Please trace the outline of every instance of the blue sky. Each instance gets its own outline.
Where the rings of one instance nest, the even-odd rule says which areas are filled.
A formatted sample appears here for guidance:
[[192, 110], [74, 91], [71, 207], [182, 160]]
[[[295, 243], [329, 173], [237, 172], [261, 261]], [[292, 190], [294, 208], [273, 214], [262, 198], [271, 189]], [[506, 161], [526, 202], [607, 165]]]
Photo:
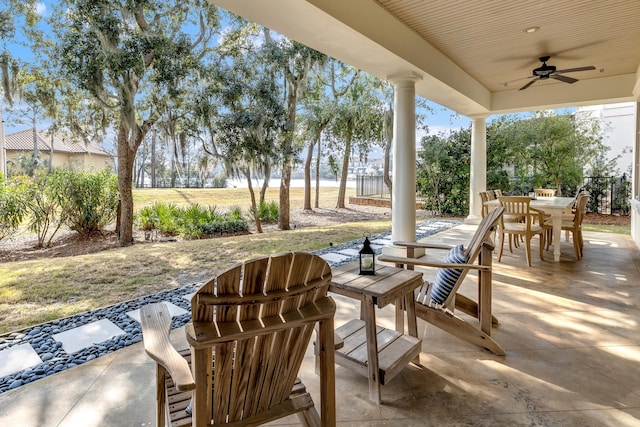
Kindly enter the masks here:
[[[431, 107], [432, 111], [426, 114], [426, 123], [429, 127], [429, 133], [436, 134], [453, 129], [468, 127], [471, 123], [470, 119], [464, 116], [458, 115], [453, 111], [427, 100], [427, 104]], [[33, 58], [29, 49], [19, 44], [24, 38], [19, 32], [19, 26], [16, 27], [17, 31], [16, 38], [12, 41], [8, 41], [7, 47], [13, 56], [24, 61], [28, 61]], [[30, 124], [13, 124], [7, 121], [10, 117], [5, 117], [5, 133], [11, 133], [29, 128]], [[50, 9], [47, 5], [56, 4], [50, 1], [38, 3], [38, 7], [37, 11], [40, 15], [45, 17], [50, 13]], [[417, 141], [422, 137], [422, 131], [417, 136]], [[47, 125], [43, 122], [39, 128], [43, 128]], [[6, 114], [6, 108], [2, 111]]]

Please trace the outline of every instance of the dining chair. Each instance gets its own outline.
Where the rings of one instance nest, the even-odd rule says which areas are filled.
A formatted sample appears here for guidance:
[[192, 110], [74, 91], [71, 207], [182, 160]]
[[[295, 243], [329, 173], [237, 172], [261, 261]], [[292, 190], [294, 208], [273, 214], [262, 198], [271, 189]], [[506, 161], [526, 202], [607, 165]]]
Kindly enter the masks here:
[[556, 190], [555, 189], [541, 188], [537, 188], [533, 190], [536, 197], [555, 197]]
[[489, 211], [489, 207], [485, 205], [485, 202], [489, 201], [488, 192], [486, 191], [480, 191], [479, 194], [481, 201], [482, 205], [481, 214], [482, 218], [486, 217]]
[[[255, 426], [295, 413], [304, 426], [335, 426], [334, 317], [336, 305], [327, 294], [332, 275], [328, 263], [317, 255], [297, 252], [257, 258], [231, 267], [202, 285], [191, 299], [192, 322], [184, 327], [190, 350], [178, 352], [170, 342], [171, 317], [164, 303], [150, 304], [142, 307], [141, 314], [144, 348], [148, 355], [157, 362], [156, 378], [157, 426], [203, 426], [218, 425]], [[297, 376], [316, 326], [316, 350], [319, 361], [318, 391], [321, 398], [321, 415], [317, 411], [311, 396]]]
[[497, 199], [498, 196], [499, 197], [503, 196], [502, 190], [500, 189], [496, 189], [495, 191], [494, 189], [494, 193]]
[[[578, 261], [583, 257], [583, 250], [584, 244], [582, 232], [582, 224], [586, 211], [587, 205], [589, 198], [589, 193], [585, 192], [581, 192], [577, 198], [576, 207], [572, 218], [563, 217], [562, 224], [562, 230], [568, 233], [571, 233], [573, 242], [575, 256]], [[546, 236], [550, 236], [547, 242], [547, 250], [552, 242], [553, 235], [550, 231], [552, 230], [552, 224], [548, 219], [543, 226], [549, 231]]]
[[[540, 258], [544, 261], [545, 237], [546, 230], [544, 227], [544, 213], [530, 206], [531, 198], [527, 196], [503, 196], [498, 198], [500, 204], [504, 209], [504, 213], [501, 219], [499, 228], [500, 236], [500, 249], [498, 257], [500, 263], [503, 252], [505, 235], [513, 236], [516, 240], [520, 236], [524, 239], [526, 256], [528, 265], [531, 266], [531, 239], [537, 235], [540, 237]], [[510, 218], [519, 217], [523, 221], [504, 221], [505, 217]], [[510, 252], [513, 252], [510, 238]]]

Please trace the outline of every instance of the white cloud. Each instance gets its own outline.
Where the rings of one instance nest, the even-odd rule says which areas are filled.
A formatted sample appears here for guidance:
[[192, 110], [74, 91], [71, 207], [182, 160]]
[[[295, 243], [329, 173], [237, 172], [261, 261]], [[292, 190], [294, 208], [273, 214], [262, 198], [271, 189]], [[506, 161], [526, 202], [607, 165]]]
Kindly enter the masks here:
[[47, 9], [45, 4], [41, 2], [35, 5], [35, 11], [38, 15], [43, 16], [45, 15]]

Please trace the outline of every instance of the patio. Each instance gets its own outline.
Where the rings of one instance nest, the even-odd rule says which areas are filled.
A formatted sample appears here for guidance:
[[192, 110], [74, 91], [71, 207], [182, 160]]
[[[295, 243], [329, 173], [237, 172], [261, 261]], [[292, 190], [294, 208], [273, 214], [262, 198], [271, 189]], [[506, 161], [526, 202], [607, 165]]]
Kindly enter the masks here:
[[[420, 367], [411, 365], [382, 389], [383, 405], [376, 405], [368, 399], [367, 379], [341, 367], [336, 367], [337, 425], [362, 426], [387, 425], [421, 426], [430, 425], [493, 425], [631, 426], [640, 424], [640, 336], [637, 331], [640, 320], [638, 277], [640, 270], [640, 252], [630, 236], [585, 232], [585, 257], [576, 263], [570, 242], [563, 242], [561, 262], [552, 262], [552, 253], [546, 252], [547, 262], [533, 258], [533, 267], [526, 267], [523, 248], [505, 254], [501, 263], [494, 262], [493, 312], [501, 322], [492, 335], [506, 349], [506, 357], [499, 357], [461, 341], [423, 322], [418, 322], [419, 336], [423, 338]], [[140, 343], [4, 393], [0, 395], [0, 424], [22, 426], [155, 426], [154, 364], [145, 355]], [[475, 227], [471, 225], [462, 225], [427, 238], [432, 241], [450, 244], [467, 241]], [[347, 298], [335, 296], [338, 306], [336, 325], [344, 323], [358, 312], [357, 304]], [[310, 348], [301, 373], [317, 404], [320, 400], [314, 383], [313, 356]], [[393, 326], [393, 307], [388, 307], [377, 316], [383, 326]], [[466, 294], [473, 295], [473, 276], [465, 282]], [[181, 328], [173, 332], [174, 341], [185, 343]], [[298, 425], [297, 418], [291, 417], [276, 425]]]

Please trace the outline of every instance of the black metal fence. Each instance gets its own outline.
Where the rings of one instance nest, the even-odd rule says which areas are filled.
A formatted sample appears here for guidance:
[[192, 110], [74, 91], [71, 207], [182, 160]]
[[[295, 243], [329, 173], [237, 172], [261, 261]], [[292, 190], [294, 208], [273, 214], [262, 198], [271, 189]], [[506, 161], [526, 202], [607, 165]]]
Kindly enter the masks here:
[[585, 177], [584, 183], [582, 189], [589, 191], [590, 195], [587, 210], [590, 212], [604, 214], [629, 215], [630, 208], [631, 182], [627, 176], [624, 174], [620, 177], [611, 176], [607, 177], [602, 176], [596, 177]]
[[[630, 209], [631, 181], [624, 173], [621, 177], [609, 176], [601, 176], [585, 177], [583, 184], [580, 190], [586, 190], [591, 194], [587, 208], [588, 212], [613, 215], [629, 215]], [[389, 190], [383, 180], [383, 176], [356, 176], [356, 195], [362, 197], [374, 197], [390, 198]], [[563, 194], [567, 196], [577, 194], [578, 188], [563, 188]]]
[[387, 186], [384, 182], [384, 176], [363, 175], [365, 176], [356, 176], [356, 196], [361, 197], [372, 197], [374, 196], [382, 198], [390, 198], [389, 190]]

